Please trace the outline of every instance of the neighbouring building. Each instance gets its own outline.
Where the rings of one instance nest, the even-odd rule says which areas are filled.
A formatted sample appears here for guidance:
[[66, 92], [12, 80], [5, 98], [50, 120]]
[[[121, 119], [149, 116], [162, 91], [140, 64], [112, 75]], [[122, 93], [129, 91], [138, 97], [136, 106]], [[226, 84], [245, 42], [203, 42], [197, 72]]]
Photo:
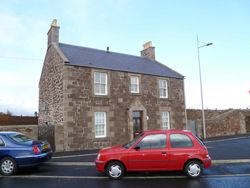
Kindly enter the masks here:
[[109, 48], [101, 50], [60, 43], [59, 42], [59, 27], [56, 20], [53, 20], [48, 35], [48, 45], [39, 84], [39, 125], [38, 132], [39, 138], [46, 139], [55, 147], [56, 151], [67, 151], [98, 148], [115, 144], [125, 143], [132, 139], [136, 132], [153, 129], [184, 129], [186, 124], [185, 117], [184, 77], [180, 74], [155, 60], [155, 49], [150, 41], [144, 45], [140, 56], [129, 55], [110, 51]]
[[[226, 110], [205, 110], [205, 114], [206, 136], [209, 137], [214, 137], [232, 135], [243, 134], [250, 133], [250, 110], [248, 109], [242, 110], [244, 109], [228, 109]], [[201, 110], [191, 109], [187, 109], [187, 117], [188, 121], [187, 125], [189, 130], [201, 137], [203, 137], [202, 118], [202, 114]]]

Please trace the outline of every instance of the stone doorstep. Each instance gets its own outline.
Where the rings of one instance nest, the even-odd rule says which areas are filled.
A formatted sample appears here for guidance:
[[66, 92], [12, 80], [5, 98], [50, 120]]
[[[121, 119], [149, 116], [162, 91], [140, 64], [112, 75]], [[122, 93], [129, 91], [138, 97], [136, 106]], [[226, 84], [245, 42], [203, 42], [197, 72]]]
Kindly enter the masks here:
[[[59, 166], [95, 166], [95, 163], [93, 162], [47, 162], [43, 164], [46, 164], [44, 165]], [[229, 164], [233, 164], [246, 163], [250, 163], [250, 159], [231, 159], [229, 160], [214, 160], [212, 161], [212, 165]]]

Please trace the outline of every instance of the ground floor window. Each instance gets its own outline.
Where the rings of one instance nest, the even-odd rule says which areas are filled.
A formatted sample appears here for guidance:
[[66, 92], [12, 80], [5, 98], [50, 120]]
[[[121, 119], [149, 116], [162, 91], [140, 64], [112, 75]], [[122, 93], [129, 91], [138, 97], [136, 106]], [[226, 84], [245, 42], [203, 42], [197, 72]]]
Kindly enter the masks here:
[[170, 112], [162, 112], [161, 116], [162, 122], [162, 129], [165, 130], [170, 129], [169, 113]]
[[106, 112], [95, 112], [95, 137], [97, 138], [106, 137]]

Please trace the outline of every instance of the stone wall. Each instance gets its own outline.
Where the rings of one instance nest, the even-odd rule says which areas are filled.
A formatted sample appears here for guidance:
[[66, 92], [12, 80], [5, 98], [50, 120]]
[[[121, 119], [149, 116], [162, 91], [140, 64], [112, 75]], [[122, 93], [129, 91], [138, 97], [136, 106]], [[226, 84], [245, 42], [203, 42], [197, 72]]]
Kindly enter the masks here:
[[[143, 122], [144, 130], [155, 129], [161, 129], [161, 111], [169, 111], [170, 113], [171, 128], [182, 129], [185, 127], [185, 112], [184, 99], [183, 80], [171, 78], [168, 79], [169, 99], [160, 99], [158, 91], [158, 82], [159, 77], [147, 75], [139, 75], [141, 80], [140, 94], [131, 94], [129, 89], [130, 77], [131, 73], [115, 71], [102, 70], [72, 66], [65, 66], [63, 91], [64, 117], [64, 137], [57, 137], [59, 143], [64, 142], [64, 150], [74, 150], [98, 148], [105, 146], [125, 143], [129, 141], [132, 135], [131, 129], [132, 123], [131, 114], [132, 110], [139, 110], [143, 112]], [[93, 74], [96, 70], [107, 72], [109, 83], [108, 96], [93, 96]], [[107, 137], [103, 138], [95, 138], [94, 121], [94, 112], [101, 111], [107, 113]]]
[[[230, 109], [226, 110], [205, 110], [205, 115], [206, 131], [207, 137], [214, 137], [228, 135], [243, 134], [247, 132], [246, 129], [246, 117], [250, 116], [250, 110], [241, 110]], [[190, 120], [194, 120], [195, 122], [197, 135], [203, 137], [202, 120], [202, 114], [201, 110], [196, 110], [188, 109], [187, 112], [187, 119]]]
[[[48, 130], [48, 135], [53, 135], [58, 138], [64, 138], [63, 117], [63, 73], [64, 61], [61, 57], [56, 45], [52, 44], [48, 48], [46, 56], [44, 62], [44, 64], [39, 84], [39, 116], [38, 123], [40, 128], [38, 129], [43, 131], [40, 135], [46, 135], [44, 132], [48, 126], [51, 128]], [[55, 143], [50, 144], [55, 145], [57, 150], [64, 150], [64, 146], [62, 141], [60, 142], [56, 142], [59, 140], [51, 137], [46, 138], [42, 136], [42, 139], [53, 141], [53, 139]], [[54, 130], [54, 134], [51, 134], [51, 130]], [[40, 126], [44, 126], [44, 129], [41, 127]], [[55, 126], [52, 129], [51, 126]]]
[[18, 116], [4, 115], [0, 115], [0, 131], [9, 131], [20, 132], [34, 139], [36, 139], [38, 138], [37, 133], [38, 133], [37, 128], [38, 117], [26, 116]]
[[0, 131], [10, 131], [19, 132], [24, 134], [30, 137], [30, 138], [37, 139], [38, 132], [37, 125], [0, 125]]

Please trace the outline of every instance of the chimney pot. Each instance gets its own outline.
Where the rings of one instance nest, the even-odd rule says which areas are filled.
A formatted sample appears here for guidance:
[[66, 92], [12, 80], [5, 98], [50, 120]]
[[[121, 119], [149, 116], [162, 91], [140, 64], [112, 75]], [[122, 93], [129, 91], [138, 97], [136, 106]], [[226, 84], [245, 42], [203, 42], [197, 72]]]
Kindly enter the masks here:
[[144, 50], [150, 47], [152, 47], [152, 41], [148, 41], [150, 42], [147, 42], [143, 44], [143, 48]]
[[143, 50], [141, 52], [141, 56], [144, 57], [148, 58], [149, 59], [154, 61], [155, 59], [155, 47], [152, 46], [152, 42], [150, 40], [148, 43], [147, 41], [144, 45], [143, 43]]
[[52, 24], [51, 22], [51, 26], [53, 26], [57, 27], [57, 19], [53, 19]]

